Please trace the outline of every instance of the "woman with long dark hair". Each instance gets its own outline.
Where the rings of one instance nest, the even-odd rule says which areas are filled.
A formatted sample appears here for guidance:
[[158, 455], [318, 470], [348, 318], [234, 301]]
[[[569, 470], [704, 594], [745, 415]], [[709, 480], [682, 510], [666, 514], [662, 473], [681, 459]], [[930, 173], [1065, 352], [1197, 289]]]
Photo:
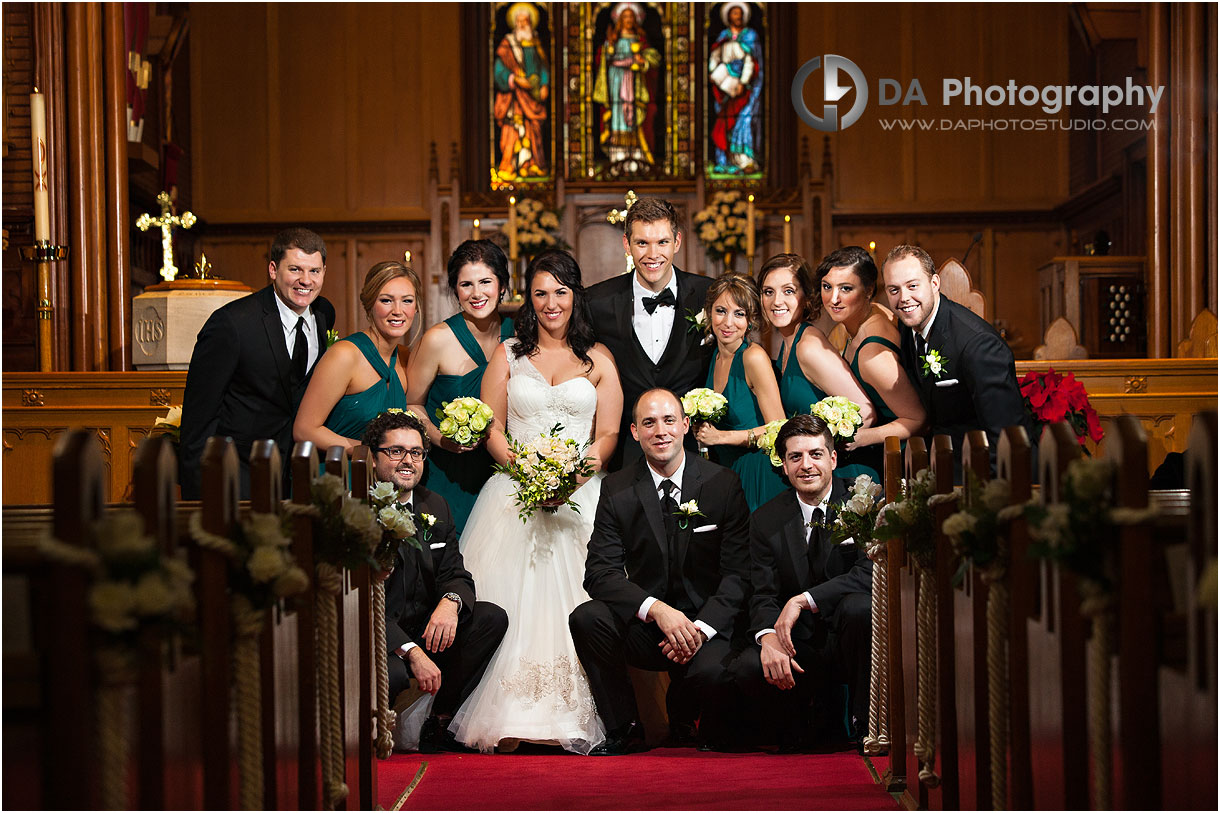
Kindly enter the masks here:
[[528, 442], [560, 425], [559, 435], [588, 446], [594, 476], [581, 478], [570, 497], [580, 511], [561, 506], [557, 512], [538, 511], [523, 523], [515, 503], [516, 485], [506, 474], [495, 473], [481, 490], [460, 542], [466, 566], [473, 574], [480, 598], [501, 605], [511, 618], [510, 628], [480, 683], [458, 711], [449, 727], [458, 740], [484, 751], [513, 749], [520, 740], [558, 745], [585, 754], [606, 735], [595, 710], [588, 683], [568, 632], [568, 613], [589, 597], [582, 586], [588, 542], [600, 492], [601, 470], [615, 449], [623, 404], [617, 369], [606, 348], [594, 340], [589, 309], [578, 265], [568, 252], [553, 250], [538, 255], [527, 269], [526, 298], [515, 320], [515, 337], [496, 348], [483, 379], [481, 397], [496, 413], [486, 446], [495, 461], [506, 464], [512, 456], [507, 435], [517, 442]]
[[513, 334], [513, 321], [499, 314], [498, 305], [509, 285], [508, 261], [500, 247], [489, 240], [466, 240], [456, 248], [448, 263], [448, 285], [458, 304], [459, 312], [426, 330], [411, 359], [408, 371], [407, 403], [425, 425], [432, 449], [422, 485], [446, 498], [460, 537], [480, 489], [491, 474], [492, 459], [480, 443], [466, 448], [442, 436], [437, 429], [436, 413], [442, 404], [456, 398], [480, 395], [482, 380], [491, 357], [502, 342]]

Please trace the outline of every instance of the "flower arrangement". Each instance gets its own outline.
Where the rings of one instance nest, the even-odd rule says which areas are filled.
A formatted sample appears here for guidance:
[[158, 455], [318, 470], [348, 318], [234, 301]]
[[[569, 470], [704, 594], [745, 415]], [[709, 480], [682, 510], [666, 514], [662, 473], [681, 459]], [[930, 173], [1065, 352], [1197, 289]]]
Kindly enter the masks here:
[[311, 488], [312, 505], [317, 512], [316, 522], [321, 532], [315, 534], [315, 559], [351, 570], [366, 564], [380, 566], [374, 557], [383, 540], [383, 528], [372, 508], [348, 494], [341, 479], [333, 474], [324, 474], [314, 479]]
[[167, 435], [176, 446], [180, 443], [182, 408], [181, 404], [176, 406], [171, 406], [165, 416], [161, 418], [157, 418], [154, 423], [153, 431], [158, 434]]
[[97, 555], [96, 576], [88, 595], [92, 624], [104, 631], [108, 645], [122, 647], [133, 644], [142, 625], [172, 627], [188, 623], [193, 617], [195, 606], [191, 585], [195, 575], [184, 560], [163, 555], [152, 537], [146, 533], [143, 519], [135, 510], [124, 509], [108, 513], [93, 526]]
[[704, 387], [692, 389], [681, 397], [681, 403], [684, 411], [691, 420], [714, 423], [724, 418], [727, 412], [728, 402], [725, 396], [709, 388]]
[[[551, 248], [568, 249], [570, 247], [559, 234], [561, 214], [558, 210], [546, 209], [540, 200], [529, 198], [521, 198], [515, 203], [516, 215], [517, 243], [520, 251], [525, 255], [532, 255]], [[501, 233], [500, 237], [506, 250], [508, 243], [507, 233]]]
[[861, 474], [855, 480], [851, 488], [849, 499], [836, 506], [836, 518], [830, 527], [832, 539], [835, 543], [845, 543], [849, 541], [866, 550], [872, 546], [877, 520], [881, 507], [877, 500], [883, 490], [881, 485], [873, 481], [869, 475]]
[[900, 538], [904, 540], [904, 547], [923, 568], [931, 567], [935, 550], [933, 516], [929, 502], [933, 495], [934, 484], [931, 469], [923, 469], [913, 478], [909, 478], [903, 483], [903, 498], [887, 504], [881, 509], [877, 517], [873, 538], [879, 541], [887, 541]]
[[548, 431], [528, 443], [519, 442], [506, 435], [513, 457], [508, 464], [494, 466], [496, 471], [506, 474], [517, 483], [516, 503], [519, 507], [519, 516], [525, 523], [538, 508], [553, 514], [566, 505], [579, 513], [579, 507], [569, 499], [577, 486], [577, 478], [590, 476], [593, 472], [589, 458], [584, 456], [589, 444], [580, 445], [575, 440], [561, 437], [562, 425], [557, 424]]
[[398, 500], [398, 488], [391, 483], [378, 481], [369, 492], [368, 501], [382, 530], [381, 538], [372, 556], [381, 571], [388, 571], [394, 567], [394, 555], [400, 542], [404, 542], [422, 551], [422, 545], [416, 537], [416, 524], [411, 514]]
[[763, 428], [762, 432], [755, 441], [757, 448], [768, 455], [773, 467], [782, 467], [783, 462], [778, 453], [775, 446], [778, 433], [786, 421], [785, 419], [768, 422]]
[[439, 422], [438, 429], [441, 435], [464, 447], [471, 447], [477, 445], [486, 437], [493, 419], [493, 411], [489, 405], [477, 398], [471, 397], [460, 397], [444, 403], [436, 410], [435, 415]]
[[1113, 586], [1113, 577], [1107, 562], [1106, 549], [1117, 544], [1115, 527], [1124, 516], [1123, 509], [1112, 509], [1115, 466], [1111, 460], [1079, 458], [1070, 462], [1061, 481], [1061, 501], [1047, 505], [1032, 499], [1026, 506], [1024, 513], [1029, 523], [1032, 555], [1058, 562], [1102, 591], [1107, 593]]
[[289, 519], [276, 514], [251, 511], [237, 526], [234, 538], [234, 575], [231, 581], [235, 593], [243, 594], [255, 610], [273, 606], [278, 599], [302, 593], [308, 586], [309, 581], [305, 571], [297, 565], [290, 549], [291, 541], [285, 524]]
[[941, 378], [947, 369], [948, 359], [942, 355], [935, 349], [930, 349], [922, 358], [922, 369], [925, 375], [930, 375], [938, 379]]
[[862, 419], [859, 405], [845, 397], [837, 396], [831, 396], [811, 405], [811, 414], [822, 419], [828, 426], [836, 439], [851, 440], [862, 423]]
[[696, 500], [690, 500], [677, 506], [675, 514], [680, 529], [686, 530], [691, 522], [696, 518], [705, 516], [701, 510]]
[[706, 309], [700, 308], [698, 309], [686, 309], [684, 318], [687, 323], [687, 333], [704, 333], [708, 328]]
[[959, 510], [945, 519], [941, 529], [949, 539], [954, 549], [963, 559], [954, 579], [954, 584], [960, 583], [968, 563], [984, 569], [1005, 564], [1004, 555], [999, 546], [999, 529], [1025, 509], [1023, 505], [1009, 507], [1010, 483], [1003, 479], [993, 479], [983, 485], [972, 471], [968, 471], [965, 491], [967, 499]]
[[1104, 436], [1097, 412], [1091, 407], [1085, 387], [1070, 372], [1065, 375], [1056, 374], [1052, 366], [1045, 373], [1027, 372], [1018, 384], [1027, 409], [1040, 430], [1044, 425], [1067, 419], [1071, 425], [1081, 446], [1085, 447], [1086, 437], [1099, 443]]
[[746, 249], [747, 245], [746, 227], [748, 205], [738, 190], [716, 192], [713, 196], [711, 202], [694, 216], [695, 233], [699, 240], [709, 252], [719, 255]]

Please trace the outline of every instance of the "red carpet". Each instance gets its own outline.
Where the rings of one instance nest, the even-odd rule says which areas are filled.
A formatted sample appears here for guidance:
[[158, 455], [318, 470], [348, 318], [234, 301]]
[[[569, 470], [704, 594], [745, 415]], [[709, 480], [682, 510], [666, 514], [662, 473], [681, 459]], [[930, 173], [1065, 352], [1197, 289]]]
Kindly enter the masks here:
[[378, 764], [380, 806], [391, 810], [425, 761], [428, 765], [420, 781], [402, 806], [403, 810], [831, 810], [897, 810], [899, 805], [874, 782], [865, 761], [855, 753], [792, 755], [700, 753], [690, 748], [665, 748], [623, 757], [590, 758], [564, 754], [438, 755], [397, 754]]

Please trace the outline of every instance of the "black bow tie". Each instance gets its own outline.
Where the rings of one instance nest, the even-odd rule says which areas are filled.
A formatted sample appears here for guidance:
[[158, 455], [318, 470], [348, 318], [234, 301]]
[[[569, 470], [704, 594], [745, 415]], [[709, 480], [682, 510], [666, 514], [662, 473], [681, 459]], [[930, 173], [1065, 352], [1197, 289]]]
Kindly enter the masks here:
[[654, 297], [644, 296], [642, 302], [645, 309], [648, 314], [653, 314], [657, 307], [662, 305], [672, 307], [676, 307], [676, 299], [672, 291], [668, 287]]

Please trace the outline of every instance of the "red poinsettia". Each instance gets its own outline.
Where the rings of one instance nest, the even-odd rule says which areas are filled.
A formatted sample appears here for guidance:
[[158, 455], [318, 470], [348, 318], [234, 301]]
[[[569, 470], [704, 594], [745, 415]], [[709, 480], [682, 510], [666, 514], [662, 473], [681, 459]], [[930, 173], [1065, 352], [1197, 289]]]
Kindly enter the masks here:
[[1050, 367], [1046, 373], [1029, 372], [1018, 382], [1028, 410], [1039, 426], [1068, 419], [1082, 447], [1087, 437], [1099, 443], [1104, 435], [1097, 413], [1090, 405], [1086, 390], [1071, 372], [1061, 376]]

